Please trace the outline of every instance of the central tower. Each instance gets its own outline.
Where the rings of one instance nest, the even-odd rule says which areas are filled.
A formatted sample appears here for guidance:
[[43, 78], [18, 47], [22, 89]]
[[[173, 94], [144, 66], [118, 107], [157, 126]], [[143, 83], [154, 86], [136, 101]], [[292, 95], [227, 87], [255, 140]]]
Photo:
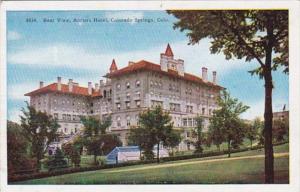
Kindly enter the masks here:
[[180, 76], [184, 76], [184, 60], [180, 59], [174, 59], [174, 55], [172, 50], [169, 44], [168, 43], [165, 53], [161, 53], [160, 62], [161, 70], [167, 72], [168, 72], [169, 69], [177, 72]]

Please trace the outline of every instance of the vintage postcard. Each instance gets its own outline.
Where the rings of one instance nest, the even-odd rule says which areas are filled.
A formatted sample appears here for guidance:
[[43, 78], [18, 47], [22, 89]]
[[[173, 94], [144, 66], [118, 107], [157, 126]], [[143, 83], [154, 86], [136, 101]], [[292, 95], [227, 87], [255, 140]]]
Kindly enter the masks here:
[[299, 96], [299, 12], [299, 2], [267, 1], [256, 2], [230, 1], [224, 3], [187, 1], [103, 2], [3, 2], [1, 9], [1, 191], [53, 191], [58, 190], [69, 191], [122, 190], [129, 191], [152, 190], [198, 191], [202, 190], [221, 191], [299, 191]]

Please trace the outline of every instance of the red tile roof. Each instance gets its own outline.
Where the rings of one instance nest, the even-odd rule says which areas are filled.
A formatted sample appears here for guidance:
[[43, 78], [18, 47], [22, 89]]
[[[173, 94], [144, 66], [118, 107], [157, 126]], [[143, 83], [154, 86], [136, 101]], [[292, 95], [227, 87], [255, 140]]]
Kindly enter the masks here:
[[169, 56], [173, 56], [172, 57], [174, 56], [173, 53], [173, 52], [169, 44], [168, 43], [165, 53], [165, 55]]
[[31, 96], [36, 95], [42, 93], [53, 92], [57, 92], [69, 94], [79, 95], [86, 96], [97, 97], [101, 96], [100, 90], [96, 92], [95, 89], [92, 89], [92, 95], [89, 95], [88, 92], [88, 88], [78, 86], [74, 85], [73, 86], [72, 92], [69, 91], [69, 86], [65, 84], [61, 84], [61, 88], [60, 92], [57, 88], [57, 83], [53, 83], [51, 84], [33, 91], [25, 94], [25, 96]]
[[110, 67], [110, 71], [114, 71], [118, 70], [116, 63], [115, 64], [115, 60], [114, 58]]
[[216, 88], [222, 89], [224, 88], [211, 82], [206, 82], [202, 80], [203, 79], [199, 77], [188, 73], [184, 73], [184, 76], [180, 76], [177, 71], [176, 71], [169, 69], [168, 72], [164, 71], [162, 71], [160, 65], [156, 64], [143, 60], [140, 61], [135, 63], [129, 66], [125, 67], [113, 72], [107, 74], [104, 76], [109, 78], [119, 76], [121, 75], [130, 73], [136, 71], [142, 70], [146, 70], [158, 72], [163, 74], [178, 78], [193, 82], [203, 84]]

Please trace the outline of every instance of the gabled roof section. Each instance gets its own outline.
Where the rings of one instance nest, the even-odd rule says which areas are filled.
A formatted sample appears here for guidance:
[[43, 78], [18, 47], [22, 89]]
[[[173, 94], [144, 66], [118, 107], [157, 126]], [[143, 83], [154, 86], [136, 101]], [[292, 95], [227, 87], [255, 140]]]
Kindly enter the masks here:
[[166, 56], [170, 56], [173, 57], [174, 55], [172, 50], [169, 44], [170, 43], [168, 43], [165, 53]]
[[69, 91], [69, 86], [65, 84], [61, 84], [61, 90], [58, 90], [57, 85], [57, 83], [53, 83], [51, 84], [46, 86], [35, 90], [31, 92], [25, 94], [25, 96], [30, 96], [37, 95], [42, 93], [55, 92], [69, 94], [80, 95], [85, 96], [98, 97], [102, 96], [100, 90], [96, 92], [95, 89], [92, 89], [92, 93], [90, 96], [88, 93], [88, 88], [78, 86], [74, 85], [73, 86], [72, 92]]
[[144, 70], [147, 71], [153, 71], [166, 75], [182, 79], [196, 83], [204, 84], [215, 88], [223, 89], [224, 88], [211, 82], [206, 82], [202, 80], [203, 79], [199, 77], [188, 73], [184, 73], [184, 76], [180, 76], [177, 71], [169, 69], [168, 68], [168, 72], [164, 71], [161, 70], [161, 66], [157, 64], [156, 64], [143, 60], [140, 61], [135, 63], [129, 66], [127, 66], [116, 71], [106, 74], [105, 77], [109, 77], [108, 78], [120, 76], [126, 74], [132, 73], [132, 72]]
[[118, 70], [115, 60], [114, 58], [110, 67], [110, 71], [114, 71]]

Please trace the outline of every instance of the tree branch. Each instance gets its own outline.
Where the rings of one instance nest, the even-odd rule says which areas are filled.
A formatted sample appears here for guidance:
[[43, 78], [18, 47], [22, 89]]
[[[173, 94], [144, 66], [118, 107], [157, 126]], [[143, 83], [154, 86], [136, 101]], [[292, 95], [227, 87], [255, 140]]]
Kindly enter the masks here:
[[246, 48], [249, 53], [258, 61], [262, 68], [264, 68], [265, 65], [259, 57], [255, 52], [252, 47], [250, 47], [236, 29], [232, 26], [227, 23], [223, 18], [222, 12], [219, 16], [218, 14], [217, 16], [221, 21], [225, 27], [229, 30], [235, 35], [237, 36], [239, 40]]

